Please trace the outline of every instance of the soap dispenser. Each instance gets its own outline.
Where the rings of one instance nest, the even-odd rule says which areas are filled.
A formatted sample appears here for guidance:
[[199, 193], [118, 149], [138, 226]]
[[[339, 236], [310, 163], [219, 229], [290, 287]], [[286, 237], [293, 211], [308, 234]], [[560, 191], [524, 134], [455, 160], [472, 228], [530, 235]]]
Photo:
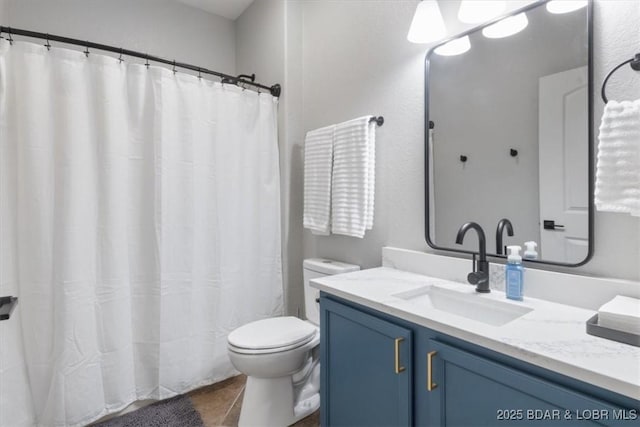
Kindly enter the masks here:
[[524, 250], [523, 258], [526, 260], [534, 260], [538, 259], [538, 252], [536, 251], [537, 245], [538, 244], [534, 241], [528, 241], [524, 243], [525, 247], [525, 252]]
[[524, 269], [522, 265], [522, 257], [520, 256], [521, 246], [508, 246], [507, 249], [508, 252], [507, 263], [505, 270], [505, 289], [506, 297], [509, 299], [521, 301], [523, 300], [523, 289]]

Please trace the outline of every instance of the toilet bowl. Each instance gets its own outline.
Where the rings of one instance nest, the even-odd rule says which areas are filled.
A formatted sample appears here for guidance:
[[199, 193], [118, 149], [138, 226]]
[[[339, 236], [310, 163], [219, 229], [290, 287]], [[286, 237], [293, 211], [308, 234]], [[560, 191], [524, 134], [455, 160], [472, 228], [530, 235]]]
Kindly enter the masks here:
[[229, 355], [235, 368], [250, 377], [267, 378], [275, 378], [294, 374], [299, 371], [308, 357], [308, 353], [319, 344], [319, 329], [310, 323], [301, 320], [295, 317], [277, 317], [250, 323], [235, 330], [228, 336], [228, 345]]
[[[247, 376], [247, 383], [243, 400], [239, 425], [244, 426], [268, 425], [283, 426], [292, 424], [317, 410], [319, 406], [319, 383], [314, 385], [312, 379], [313, 369], [319, 366], [317, 350], [320, 340], [319, 328], [310, 323], [294, 317], [279, 317], [252, 322], [237, 329], [230, 334], [228, 340], [229, 357], [235, 368]], [[306, 397], [300, 399], [300, 392], [307, 385]]]
[[247, 375], [247, 382], [244, 394], [239, 422], [239, 426], [284, 426], [292, 424], [316, 411], [320, 404], [319, 388], [320, 382], [319, 345], [320, 341], [318, 291], [309, 287], [309, 281], [313, 278], [359, 270], [358, 266], [325, 259], [309, 259], [304, 261], [304, 285], [306, 320], [288, 316], [260, 320], [243, 325], [230, 333], [228, 337], [228, 354], [231, 362], [237, 370]]

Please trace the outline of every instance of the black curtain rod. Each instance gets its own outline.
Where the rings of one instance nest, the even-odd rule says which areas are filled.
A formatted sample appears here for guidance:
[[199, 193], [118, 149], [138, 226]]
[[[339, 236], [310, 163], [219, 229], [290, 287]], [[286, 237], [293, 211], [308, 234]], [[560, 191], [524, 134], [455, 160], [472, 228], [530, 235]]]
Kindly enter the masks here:
[[144, 53], [107, 45], [39, 32], [13, 28], [4, 26], [0, 26], [0, 34], [5, 33], [9, 35], [8, 41], [13, 42], [11, 35], [15, 35], [46, 40], [46, 46], [49, 47], [49, 42], [53, 41], [68, 44], [81, 46], [86, 48], [85, 53], [89, 53], [88, 49], [95, 49], [115, 53], [121, 56], [126, 56], [139, 58], [148, 61], [170, 65], [174, 68], [178, 67], [204, 74], [214, 75], [222, 79], [222, 83], [227, 83], [249, 85], [258, 88], [268, 90], [274, 97], [279, 97], [281, 93], [281, 87], [278, 83], [270, 87], [253, 81], [255, 75], [250, 76], [242, 75], [236, 77], [201, 67], [162, 58]]

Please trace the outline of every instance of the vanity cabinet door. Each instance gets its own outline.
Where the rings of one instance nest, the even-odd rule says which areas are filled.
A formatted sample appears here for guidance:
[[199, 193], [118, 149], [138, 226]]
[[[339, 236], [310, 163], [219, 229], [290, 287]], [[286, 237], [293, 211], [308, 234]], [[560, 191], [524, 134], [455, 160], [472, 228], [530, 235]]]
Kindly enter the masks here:
[[579, 426], [598, 425], [632, 425], [635, 421], [615, 420], [634, 414], [583, 394], [447, 345], [435, 340], [429, 340], [429, 349], [432, 354], [432, 378], [433, 382], [428, 401], [430, 425], [437, 426], [489, 426], [536, 425], [540, 426], [573, 425]]
[[351, 308], [326, 298], [321, 298], [321, 425], [326, 426], [406, 426], [412, 424], [411, 392], [412, 376], [412, 334], [411, 330]]

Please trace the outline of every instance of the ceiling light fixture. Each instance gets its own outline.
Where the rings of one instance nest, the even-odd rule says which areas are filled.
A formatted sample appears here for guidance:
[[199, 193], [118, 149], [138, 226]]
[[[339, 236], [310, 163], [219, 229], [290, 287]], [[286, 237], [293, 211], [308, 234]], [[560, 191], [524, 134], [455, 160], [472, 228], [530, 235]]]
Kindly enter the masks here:
[[482, 33], [486, 38], [504, 38], [518, 33], [528, 26], [528, 20], [526, 15], [524, 12], [519, 14], [505, 18], [487, 27], [483, 28]]
[[507, 3], [503, 0], [462, 0], [458, 13], [458, 19], [464, 23], [482, 23], [490, 20], [501, 14], [505, 9]]
[[418, 4], [413, 18], [407, 38], [411, 43], [430, 43], [441, 39], [446, 36], [446, 28], [438, 4], [436, 0], [424, 0]]
[[582, 8], [588, 5], [588, 0], [552, 0], [546, 4], [546, 8], [550, 13], [557, 14], [562, 14], [571, 12]]
[[450, 41], [443, 45], [436, 48], [434, 52], [439, 55], [444, 56], [452, 56], [459, 55], [468, 51], [471, 47], [469, 37], [465, 36]]

